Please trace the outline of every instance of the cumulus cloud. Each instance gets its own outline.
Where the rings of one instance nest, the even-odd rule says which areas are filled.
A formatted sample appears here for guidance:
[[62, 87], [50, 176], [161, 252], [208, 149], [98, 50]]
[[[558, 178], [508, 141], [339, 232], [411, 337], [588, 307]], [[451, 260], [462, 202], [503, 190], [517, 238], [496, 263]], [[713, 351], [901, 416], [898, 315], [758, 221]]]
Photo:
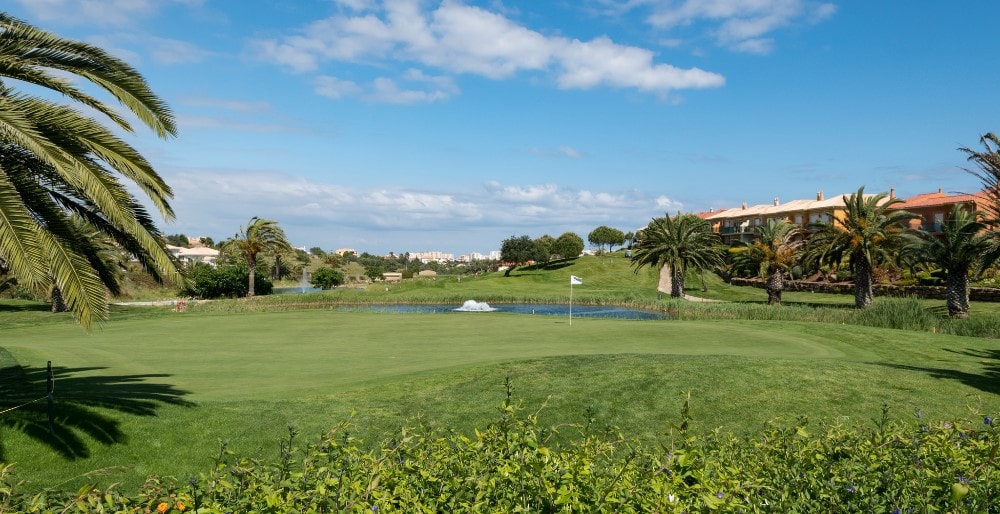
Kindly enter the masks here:
[[[619, 226], [624, 230], [631, 230], [663, 212], [662, 199], [637, 190], [621, 192], [582, 190], [547, 184], [505, 184], [491, 180], [478, 189], [442, 191], [379, 187], [370, 189], [354, 188], [314, 181], [276, 172], [217, 170], [191, 170], [166, 174], [175, 191], [177, 222], [163, 229], [168, 233], [182, 232], [226, 238], [253, 215], [278, 220], [297, 246], [352, 246], [361, 251], [382, 252], [392, 250], [414, 251], [434, 249], [461, 252], [495, 249], [503, 239], [515, 233], [537, 237], [545, 233], [556, 234], [572, 231], [583, 234], [599, 225]], [[391, 233], [395, 246], [366, 248], [365, 243], [383, 238]]]
[[[348, 11], [307, 25], [295, 34], [252, 42], [253, 54], [299, 73], [318, 72], [326, 62], [346, 62], [390, 68], [392, 63], [409, 63], [408, 73], [412, 73], [415, 65], [431, 68], [445, 74], [471, 74], [495, 80], [509, 79], [521, 73], [542, 73], [553, 77], [558, 87], [568, 89], [589, 89], [599, 87], [627, 88], [660, 94], [679, 89], [718, 87], [725, 83], [721, 75], [696, 68], [681, 69], [668, 64], [655, 62], [655, 54], [647, 49], [616, 43], [606, 36], [586, 41], [559, 36], [549, 36], [519, 24], [504, 15], [483, 8], [446, 0], [428, 12], [419, 0], [386, 0], [380, 4], [347, 2]], [[437, 100], [458, 90], [439, 87], [419, 90], [422, 94], [407, 89], [417, 101]], [[393, 78], [371, 84], [384, 87], [398, 84]], [[393, 90], [387, 101], [409, 95]], [[381, 94], [373, 88], [377, 100]]]

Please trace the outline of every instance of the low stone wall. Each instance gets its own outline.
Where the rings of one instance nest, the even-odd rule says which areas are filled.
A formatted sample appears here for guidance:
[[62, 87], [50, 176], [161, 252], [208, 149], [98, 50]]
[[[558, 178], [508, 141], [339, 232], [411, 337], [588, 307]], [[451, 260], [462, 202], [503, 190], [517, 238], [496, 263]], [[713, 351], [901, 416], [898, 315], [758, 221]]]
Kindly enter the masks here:
[[[899, 286], [883, 284], [874, 284], [873, 289], [876, 296], [905, 297], [913, 297], [944, 300], [946, 296], [946, 288], [942, 286]], [[812, 282], [789, 280], [784, 283], [784, 291], [802, 291], [827, 293], [854, 294], [854, 283], [846, 283]], [[971, 287], [969, 293], [971, 301], [1000, 302], [1000, 288]], [[760, 279], [731, 278], [732, 285], [765, 288], [765, 282]]]

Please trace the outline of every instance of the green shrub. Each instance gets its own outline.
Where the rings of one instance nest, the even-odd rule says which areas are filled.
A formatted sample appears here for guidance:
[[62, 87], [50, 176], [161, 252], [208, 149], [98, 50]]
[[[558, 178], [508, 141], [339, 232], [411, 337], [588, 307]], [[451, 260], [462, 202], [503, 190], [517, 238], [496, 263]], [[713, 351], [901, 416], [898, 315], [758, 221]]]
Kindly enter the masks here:
[[[790, 424], [776, 424], [754, 437], [740, 438], [716, 432], [700, 435], [688, 434], [686, 404], [681, 425], [670, 428], [662, 445], [646, 446], [624, 439], [616, 429], [595, 430], [589, 423], [541, 427], [536, 414], [526, 414], [508, 395], [495, 422], [469, 435], [433, 428], [418, 420], [371, 448], [350, 434], [350, 423], [342, 423], [314, 443], [296, 449], [296, 430], [291, 426], [275, 460], [237, 458], [223, 445], [213, 467], [187, 481], [151, 476], [138, 492], [85, 487], [76, 492], [47, 491], [38, 495], [20, 494], [10, 466], [0, 466], [0, 504], [6, 512], [321, 512], [558, 512], [999, 512], [1000, 476], [997, 459], [1000, 436], [990, 417], [932, 424], [918, 417], [916, 425], [889, 421], [885, 410], [872, 426], [847, 426], [837, 423], [812, 424], [805, 418]], [[560, 430], [575, 433], [566, 443], [554, 443]]]
[[[188, 282], [180, 291], [182, 295], [206, 299], [229, 297], [245, 297], [249, 289], [249, 272], [245, 266], [223, 266], [215, 267], [205, 264], [197, 264], [187, 270]], [[255, 275], [255, 295], [270, 295], [273, 289], [273, 283], [259, 273]]]
[[315, 271], [310, 278], [311, 285], [324, 289], [329, 289], [343, 284], [345, 280], [343, 273], [328, 267], [321, 267]]

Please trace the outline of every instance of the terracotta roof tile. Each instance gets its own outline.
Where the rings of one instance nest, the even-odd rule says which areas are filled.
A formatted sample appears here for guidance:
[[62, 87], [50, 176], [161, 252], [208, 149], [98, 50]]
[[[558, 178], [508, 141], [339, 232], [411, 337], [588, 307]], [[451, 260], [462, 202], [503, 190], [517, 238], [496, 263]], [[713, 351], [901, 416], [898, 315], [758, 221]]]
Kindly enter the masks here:
[[902, 202], [894, 204], [891, 209], [910, 209], [922, 207], [927, 207], [947, 205], [956, 203], [973, 202], [981, 204], [986, 202], [987, 198], [983, 192], [972, 194], [951, 194], [938, 191], [938, 192], [918, 194], [907, 198]]

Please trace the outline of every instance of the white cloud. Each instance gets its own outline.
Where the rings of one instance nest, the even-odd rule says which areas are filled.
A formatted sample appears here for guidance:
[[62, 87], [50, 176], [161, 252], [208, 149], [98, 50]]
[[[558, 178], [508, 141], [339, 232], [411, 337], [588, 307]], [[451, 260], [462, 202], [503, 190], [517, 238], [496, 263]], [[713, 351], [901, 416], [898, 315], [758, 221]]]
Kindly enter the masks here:
[[367, 100], [375, 102], [401, 104], [424, 103], [444, 100], [456, 94], [458, 89], [449, 77], [439, 76], [429, 76], [418, 70], [411, 69], [400, 78], [407, 82], [407, 87], [400, 86], [395, 80], [384, 77], [377, 78], [369, 84], [364, 85], [330, 76], [320, 76], [315, 79], [315, 91], [320, 95], [335, 99], [351, 96], [360, 96]]
[[[408, 63], [407, 74], [413, 74], [414, 64], [438, 70], [445, 74], [472, 74], [496, 80], [508, 79], [520, 73], [535, 72], [552, 75], [560, 88], [585, 89], [600, 87], [631, 88], [663, 94], [676, 89], [718, 87], [724, 84], [723, 76], [695, 68], [683, 69], [654, 61], [655, 54], [647, 49], [619, 44], [606, 37], [586, 41], [545, 35], [521, 25], [502, 15], [482, 8], [447, 0], [425, 13], [419, 0], [385, 0], [378, 9], [367, 9], [362, 13], [342, 14], [314, 22], [295, 34], [276, 39], [261, 39], [253, 42], [253, 54], [301, 73], [319, 71], [326, 62], [348, 62], [387, 69], [397, 62]], [[392, 94], [383, 97], [388, 101], [430, 101], [455, 93], [457, 89], [436, 88], [431, 90], [392, 89], [398, 79], [386, 77], [388, 81], [380, 85]]]
[[347, 96], [353, 96], [358, 94], [363, 90], [359, 85], [351, 81], [342, 80], [331, 76], [319, 76], [314, 80], [315, 86], [314, 90], [319, 94], [328, 98], [337, 99]]
[[177, 222], [162, 228], [167, 233], [185, 233], [205, 235], [218, 239], [230, 236], [253, 215], [278, 220], [296, 245], [347, 246], [378, 253], [396, 250], [435, 249], [459, 253], [495, 249], [503, 239], [513, 234], [529, 234], [535, 237], [572, 231], [582, 235], [602, 224], [631, 230], [663, 212], [660, 200], [639, 191], [615, 192], [579, 190], [549, 184], [517, 185], [486, 182], [480, 190], [458, 191], [439, 191], [381, 187], [370, 189], [352, 188], [300, 178], [277, 172], [199, 169], [163, 174], [175, 190]]
[[646, 21], [655, 28], [668, 31], [683, 27], [693, 27], [700, 31], [702, 22], [710, 25], [704, 30], [721, 46], [740, 52], [763, 54], [771, 52], [775, 44], [773, 39], [765, 36], [779, 29], [798, 23], [818, 23], [832, 16], [837, 10], [836, 4], [812, 0], [598, 0], [606, 12], [618, 15], [633, 10], [648, 10]]
[[655, 204], [657, 208], [661, 210], [665, 213], [670, 212], [675, 212], [679, 210], [683, 210], [683, 203], [680, 202], [666, 196], [660, 196], [655, 199]]

